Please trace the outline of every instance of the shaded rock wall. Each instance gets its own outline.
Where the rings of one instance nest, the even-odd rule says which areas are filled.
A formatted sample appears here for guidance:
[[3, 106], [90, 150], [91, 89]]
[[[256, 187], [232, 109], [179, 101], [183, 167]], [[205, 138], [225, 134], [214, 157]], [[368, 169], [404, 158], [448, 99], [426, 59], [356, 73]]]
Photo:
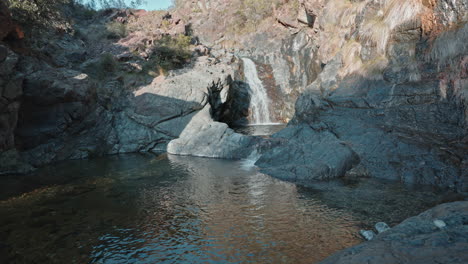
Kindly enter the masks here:
[[[168, 34], [173, 37], [186, 33], [187, 26], [178, 18], [162, 18], [156, 21], [150, 19], [156, 14], [138, 13], [157, 27], [166, 20], [172, 21], [169, 27], [153, 35], [135, 39], [138, 35], [151, 29], [142, 29], [121, 40], [95, 38], [97, 34], [109, 34], [105, 26], [107, 22], [130, 23], [126, 18], [135, 16], [132, 12], [120, 13], [117, 9], [96, 14], [92, 21], [77, 19], [76, 24], [66, 24], [68, 30], [64, 33], [57, 28], [41, 28], [47, 33], [43, 36], [30, 32], [36, 39], [27, 39], [21, 53], [15, 53], [5, 45], [0, 45], [0, 162], [0, 174], [24, 173], [48, 163], [70, 159], [79, 159], [111, 154], [135, 152], [165, 152], [169, 142], [180, 135], [198, 112], [207, 108], [213, 118], [205, 122], [212, 123], [220, 115], [232, 82], [233, 72], [230, 65], [237, 62], [229, 53], [217, 59], [209, 56], [209, 50], [201, 45], [196, 46], [191, 59], [183, 62], [186, 68], [163, 74], [151, 75], [143, 73], [142, 64], [149, 65], [148, 58], [156, 56], [140, 48], [143, 44], [153, 47], [157, 40]], [[128, 26], [137, 26], [149, 22], [145, 20]], [[108, 65], [102, 65], [105, 58]], [[176, 31], [182, 27], [184, 32]], [[16, 43], [7, 43], [12, 47]], [[106, 53], [107, 58], [100, 54]]]
[[[206, 57], [200, 57], [190, 71], [182, 70], [167, 78], [163, 76], [154, 79], [152, 83], [139, 87], [133, 92], [124, 89], [118, 81], [112, 81], [97, 89], [92, 82], [87, 81], [87, 75], [68, 71], [61, 74], [70, 78], [55, 78], [54, 74], [44, 74], [32, 75], [26, 83], [26, 92], [37, 83], [46, 84], [40, 89], [33, 89], [25, 94], [25, 103], [22, 108], [23, 122], [18, 127], [18, 137], [23, 155], [31, 164], [38, 166], [54, 161], [83, 158], [112, 154], [135, 152], [164, 152], [169, 141], [179, 136], [198, 112], [211, 104], [210, 89], [216, 88], [220, 94], [224, 88], [228, 90], [231, 78], [229, 69], [220, 65], [206, 65]], [[47, 100], [41, 96], [47, 94]], [[34, 95], [33, 91], [41, 91]], [[79, 87], [74, 87], [75, 82]]]

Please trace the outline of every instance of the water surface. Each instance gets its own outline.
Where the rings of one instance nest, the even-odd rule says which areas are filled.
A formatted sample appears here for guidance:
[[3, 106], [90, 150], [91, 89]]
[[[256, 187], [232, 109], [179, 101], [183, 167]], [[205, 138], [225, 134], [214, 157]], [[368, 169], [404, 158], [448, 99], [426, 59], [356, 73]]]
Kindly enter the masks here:
[[241, 126], [235, 127], [233, 128], [235, 132], [248, 135], [257, 136], [269, 136], [283, 129], [287, 126], [287, 124], [283, 124], [277, 123], [279, 124], [265, 124], [255, 125]]
[[185, 157], [141, 155], [111, 156], [95, 160], [71, 161], [44, 168], [29, 176], [10, 176], [0, 178], [0, 263], [316, 263], [334, 252], [361, 242], [357, 231], [378, 221], [386, 221], [392, 225], [407, 217], [421, 212], [447, 198], [424, 189], [409, 189], [398, 184], [365, 179], [348, 181], [341, 180], [322, 183], [306, 188], [272, 178], [246, 166], [244, 162]]

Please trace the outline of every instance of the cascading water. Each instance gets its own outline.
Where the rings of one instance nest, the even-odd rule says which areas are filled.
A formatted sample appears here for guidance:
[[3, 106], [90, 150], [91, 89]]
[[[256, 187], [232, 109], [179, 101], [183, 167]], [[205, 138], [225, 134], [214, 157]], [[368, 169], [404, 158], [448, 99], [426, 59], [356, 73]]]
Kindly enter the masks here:
[[244, 72], [246, 80], [250, 87], [251, 97], [251, 101], [250, 103], [253, 115], [252, 120], [253, 124], [271, 124], [270, 114], [269, 109], [269, 99], [266, 90], [258, 76], [257, 70], [254, 62], [247, 58], [242, 58], [244, 65]]

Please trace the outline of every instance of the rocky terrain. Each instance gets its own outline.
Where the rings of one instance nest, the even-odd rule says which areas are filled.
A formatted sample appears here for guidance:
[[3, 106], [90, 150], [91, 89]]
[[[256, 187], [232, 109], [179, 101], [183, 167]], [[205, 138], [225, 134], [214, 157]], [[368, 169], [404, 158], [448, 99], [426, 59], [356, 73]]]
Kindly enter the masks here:
[[[166, 53], [178, 55], [179, 50], [162, 47], [154, 42], [175, 39], [174, 46], [185, 40], [187, 25], [175, 18], [163, 17], [164, 13], [156, 13], [159, 22], [153, 22], [159, 30], [150, 34], [137, 28], [124, 38], [113, 39], [115, 32], [108, 29], [109, 25], [119, 27], [128, 20], [139, 16], [137, 12], [133, 13], [116, 10], [109, 10], [96, 15], [95, 20], [85, 20], [69, 29], [75, 34], [53, 35], [54, 40], [39, 49], [34, 48], [42, 39], [17, 44], [8, 40], [1, 47], [2, 54], [1, 74], [4, 85], [2, 102], [2, 133], [1, 174], [25, 173], [41, 165], [62, 160], [88, 158], [102, 155], [135, 152], [165, 152], [167, 144], [182, 133], [187, 125], [201, 119], [203, 124], [212, 124], [211, 113], [219, 112], [226, 101], [234, 70], [230, 65], [236, 59], [227, 53], [221, 60], [208, 55], [208, 49], [189, 38], [185, 52], [191, 57], [181, 62], [179, 57], [170, 58], [162, 57]], [[29, 46], [27, 51], [13, 52], [20, 44]], [[161, 73], [169, 62], [170, 74]], [[155, 15], [140, 11], [142, 17]], [[164, 66], [155, 67], [163, 64], [156, 59], [166, 59]], [[14, 23], [6, 10], [5, 18]], [[165, 30], [159, 29], [162, 24], [167, 25]], [[182, 63], [185, 67], [178, 67], [175, 63]], [[139, 21], [135, 27], [145, 23]], [[209, 114], [203, 116], [197, 112]], [[93, 34], [102, 39], [97, 40]], [[38, 33], [30, 32], [31, 36]]]
[[[256, 165], [269, 175], [299, 183], [343, 177], [373, 177], [451, 189], [466, 195], [468, 191], [468, 50], [468, 3], [464, 1], [438, 0], [370, 0], [342, 1], [305, 0], [245, 1], [202, 0], [198, 1], [181, 1], [169, 12], [109, 9], [97, 12], [72, 4], [59, 6], [51, 24], [38, 19], [34, 27], [21, 17], [21, 9], [0, 5], [0, 174], [27, 173], [45, 164], [71, 159], [91, 158], [104, 155], [135, 152], [151, 152], [219, 158], [242, 159], [258, 153]], [[437, 243], [443, 234], [465, 237], [466, 202], [441, 206], [403, 223], [375, 240], [334, 256], [327, 263], [359, 263], [369, 260], [373, 263], [416, 262], [424, 263], [431, 255], [424, 243]], [[252, 117], [248, 87], [241, 58], [253, 59], [270, 99], [271, 121], [289, 124], [287, 128], [270, 137], [255, 137], [236, 133], [229, 126], [249, 123]], [[440, 231], [426, 223], [432, 214], [440, 214], [449, 227]], [[423, 256], [408, 256], [398, 248], [412, 244]], [[466, 241], [445, 244], [456, 254], [460, 248], [466, 248]], [[402, 238], [398, 232], [404, 228], [418, 231]], [[371, 261], [367, 256], [376, 250], [381, 253]], [[458, 226], [461, 231], [447, 232]]]
[[393, 228], [381, 233], [373, 240], [345, 250], [333, 255], [320, 263], [325, 264], [332, 264], [344, 263], [348, 264], [357, 263], [467, 263], [468, 257], [465, 253], [468, 246], [468, 229], [467, 225], [468, 213], [468, 202], [456, 202], [443, 204], [427, 211], [417, 216], [409, 218]]
[[[275, 121], [289, 121], [289, 126], [297, 126], [273, 136], [275, 148], [262, 149], [264, 154], [256, 164], [273, 176], [291, 180], [306, 180], [339, 177], [345, 174], [376, 177], [404, 182], [450, 187], [461, 192], [467, 192], [467, 111], [466, 94], [468, 86], [466, 79], [467, 67], [466, 54], [467, 6], [466, 2], [439, 1], [272, 1], [270, 10], [265, 10], [267, 3], [206, 1], [187, 2], [176, 11], [183, 16], [191, 16], [194, 32], [215, 49], [233, 51], [236, 55], [249, 57], [255, 60], [262, 80], [270, 95]], [[228, 101], [230, 116], [224, 120], [229, 123], [241, 118], [248, 100], [241, 84], [232, 88], [233, 99]], [[220, 23], [220, 14], [231, 14], [223, 17], [227, 22]], [[242, 67], [239, 73], [234, 80], [242, 80]], [[240, 7], [246, 10], [241, 14], [236, 12]], [[229, 33], [237, 26], [243, 29]], [[238, 19], [247, 16], [247, 20], [243, 22]], [[206, 21], [200, 17], [210, 17]]]

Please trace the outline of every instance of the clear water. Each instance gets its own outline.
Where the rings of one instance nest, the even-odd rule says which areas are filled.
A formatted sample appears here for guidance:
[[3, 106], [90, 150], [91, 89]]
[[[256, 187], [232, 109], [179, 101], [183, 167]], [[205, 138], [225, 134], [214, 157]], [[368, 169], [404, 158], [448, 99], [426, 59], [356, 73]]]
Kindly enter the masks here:
[[447, 199], [455, 198], [420, 189], [409, 189], [402, 185], [366, 179], [350, 181], [334, 181], [321, 183], [308, 187], [299, 187], [292, 183], [284, 182], [260, 173], [254, 168], [244, 166], [242, 161], [232, 161], [172, 156], [126, 155], [86, 161], [71, 161], [44, 168], [33, 175], [0, 177], [0, 263], [315, 263], [339, 250], [362, 242], [357, 233], [359, 229], [373, 224], [377, 221], [385, 221], [392, 225]]

